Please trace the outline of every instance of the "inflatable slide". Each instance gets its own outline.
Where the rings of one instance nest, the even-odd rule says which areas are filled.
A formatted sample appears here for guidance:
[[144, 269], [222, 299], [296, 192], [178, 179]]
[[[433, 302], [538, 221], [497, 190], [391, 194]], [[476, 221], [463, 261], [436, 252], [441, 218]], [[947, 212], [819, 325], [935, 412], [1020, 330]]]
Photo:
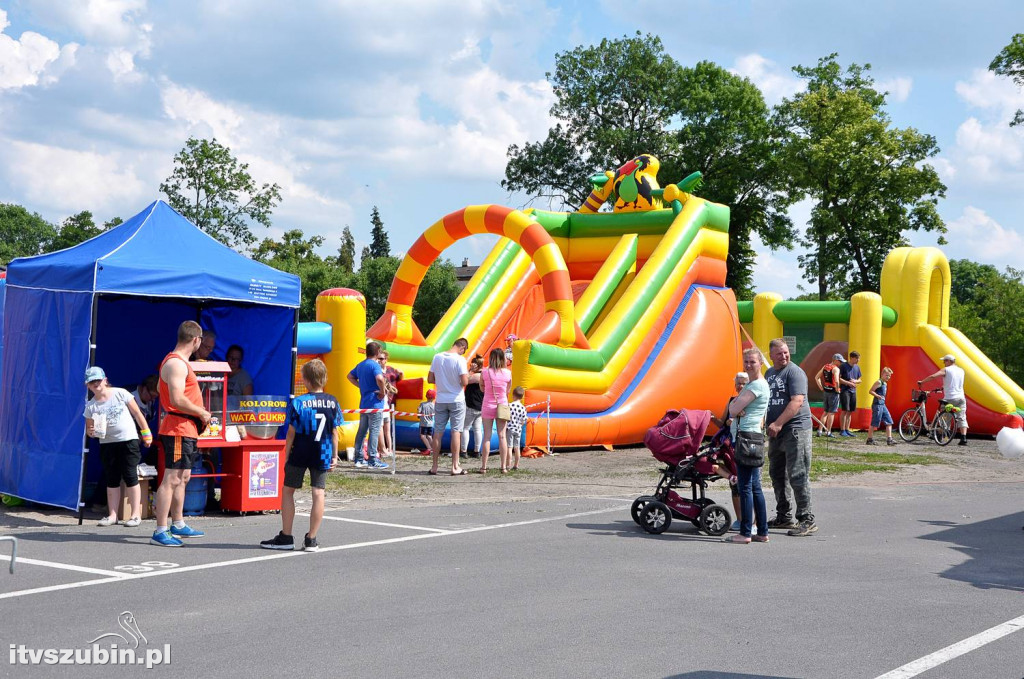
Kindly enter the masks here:
[[[526, 403], [550, 405], [550, 417], [534, 419], [526, 434], [528, 445], [561, 447], [627, 444], [641, 441], [646, 430], [669, 408], [706, 408], [719, 411], [731, 395], [732, 375], [741, 368], [741, 346], [735, 300], [725, 283], [729, 209], [693, 196], [685, 190], [693, 181], [658, 189], [654, 175], [658, 161], [644, 155], [615, 172], [593, 178], [595, 192], [579, 212], [521, 211], [494, 205], [470, 206], [445, 216], [429, 227], [407, 252], [393, 282], [384, 315], [360, 337], [359, 319], [348, 315], [333, 344], [354, 347], [357, 339], [373, 339], [386, 344], [390, 364], [403, 372], [397, 410], [414, 413], [424, 394], [430, 360], [462, 336], [470, 342], [467, 358], [504, 346], [506, 336], [514, 333], [512, 382], [527, 389]], [[426, 337], [412, 320], [412, 307], [427, 267], [456, 240], [486, 233], [501, 237], [465, 289]], [[418, 423], [413, 416], [398, 417], [398, 445], [418, 447]], [[327, 388], [349, 404], [359, 400], [334, 378]], [[595, 211], [606, 200], [615, 204], [613, 212]], [[631, 194], [623, 179], [641, 187]], [[321, 296], [350, 295], [342, 291], [327, 291]]]

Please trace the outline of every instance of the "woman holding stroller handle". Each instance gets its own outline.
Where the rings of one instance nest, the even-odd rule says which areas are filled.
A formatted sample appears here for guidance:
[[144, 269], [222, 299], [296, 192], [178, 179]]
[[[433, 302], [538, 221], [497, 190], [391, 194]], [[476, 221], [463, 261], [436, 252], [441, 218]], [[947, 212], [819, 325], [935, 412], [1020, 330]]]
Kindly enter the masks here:
[[[761, 484], [761, 468], [764, 458], [764, 446], [763, 423], [769, 400], [769, 388], [761, 373], [762, 357], [758, 348], [749, 348], [743, 352], [743, 364], [749, 379], [748, 383], [741, 393], [730, 403], [729, 412], [733, 417], [732, 432], [736, 451], [734, 457], [737, 468], [737, 483], [740, 499], [741, 514], [739, 534], [728, 537], [724, 541], [739, 544], [747, 544], [752, 541], [768, 543], [767, 510]], [[757, 535], [752, 537], [752, 523], [756, 515]]]
[[[734, 378], [735, 396], [731, 397], [726, 405], [721, 417], [717, 417], [712, 414], [710, 420], [721, 430], [728, 430], [730, 434], [729, 438], [734, 441], [735, 437], [734, 418], [729, 412], [729, 408], [738, 395], [742, 392], [749, 381], [749, 377], [746, 372], [738, 372]], [[726, 468], [716, 463], [713, 468], [714, 472], [722, 478], [729, 480], [733, 506], [736, 519], [730, 530], [739, 531], [739, 519], [741, 511], [736, 477]]]

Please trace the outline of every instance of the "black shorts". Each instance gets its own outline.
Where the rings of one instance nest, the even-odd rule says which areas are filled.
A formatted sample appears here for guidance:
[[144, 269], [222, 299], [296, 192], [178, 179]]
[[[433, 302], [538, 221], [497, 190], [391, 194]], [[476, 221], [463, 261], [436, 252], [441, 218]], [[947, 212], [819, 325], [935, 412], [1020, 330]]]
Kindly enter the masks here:
[[839, 393], [832, 391], [825, 391], [825, 400], [824, 404], [826, 413], [833, 413], [839, 410]]
[[123, 480], [127, 489], [139, 485], [137, 468], [141, 461], [140, 447], [138, 438], [128, 441], [104, 443], [100, 443], [99, 450], [107, 488], [118, 488]]
[[164, 451], [166, 469], [181, 469], [190, 470], [201, 457], [201, 452], [198, 447], [196, 438], [160, 435], [160, 441]]
[[841, 409], [845, 412], [854, 412], [857, 408], [856, 391], [850, 390], [852, 391], [842, 391], [840, 394]]
[[326, 485], [326, 480], [329, 470], [324, 470], [314, 467], [308, 467], [286, 463], [285, 468], [284, 486], [295, 489], [301, 489], [303, 485], [304, 475], [307, 469], [310, 471], [310, 484], [312, 488], [324, 489]]
[[433, 437], [434, 427], [428, 427], [420, 426], [419, 430], [420, 430], [420, 436], [424, 436]]

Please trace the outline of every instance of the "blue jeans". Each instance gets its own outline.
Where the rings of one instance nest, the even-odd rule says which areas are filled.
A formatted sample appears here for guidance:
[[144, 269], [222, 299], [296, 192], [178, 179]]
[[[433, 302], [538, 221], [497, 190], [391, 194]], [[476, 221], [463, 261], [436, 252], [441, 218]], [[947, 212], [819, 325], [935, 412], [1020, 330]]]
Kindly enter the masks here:
[[761, 480], [761, 467], [752, 467], [737, 462], [737, 485], [740, 501], [740, 536], [751, 537], [753, 519], [756, 514], [757, 522], [757, 532], [759, 536], [766, 536], [768, 532], [765, 500], [762, 489]]
[[362, 460], [362, 445], [364, 438], [368, 435], [367, 449], [369, 457], [369, 463], [372, 464], [377, 461], [378, 439], [381, 429], [383, 418], [383, 412], [375, 413], [361, 413], [355, 441], [356, 461]]

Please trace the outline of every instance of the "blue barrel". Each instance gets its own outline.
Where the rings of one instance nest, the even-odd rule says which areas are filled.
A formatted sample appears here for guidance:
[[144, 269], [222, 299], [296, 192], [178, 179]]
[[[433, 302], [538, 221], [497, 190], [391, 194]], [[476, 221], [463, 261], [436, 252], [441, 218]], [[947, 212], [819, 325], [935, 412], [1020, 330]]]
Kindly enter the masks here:
[[[186, 486], [183, 507], [183, 514], [189, 516], [199, 516], [204, 514], [207, 502], [207, 478], [191, 478]], [[194, 465], [191, 471], [192, 475], [199, 474], [205, 474], [207, 471], [201, 458]]]

